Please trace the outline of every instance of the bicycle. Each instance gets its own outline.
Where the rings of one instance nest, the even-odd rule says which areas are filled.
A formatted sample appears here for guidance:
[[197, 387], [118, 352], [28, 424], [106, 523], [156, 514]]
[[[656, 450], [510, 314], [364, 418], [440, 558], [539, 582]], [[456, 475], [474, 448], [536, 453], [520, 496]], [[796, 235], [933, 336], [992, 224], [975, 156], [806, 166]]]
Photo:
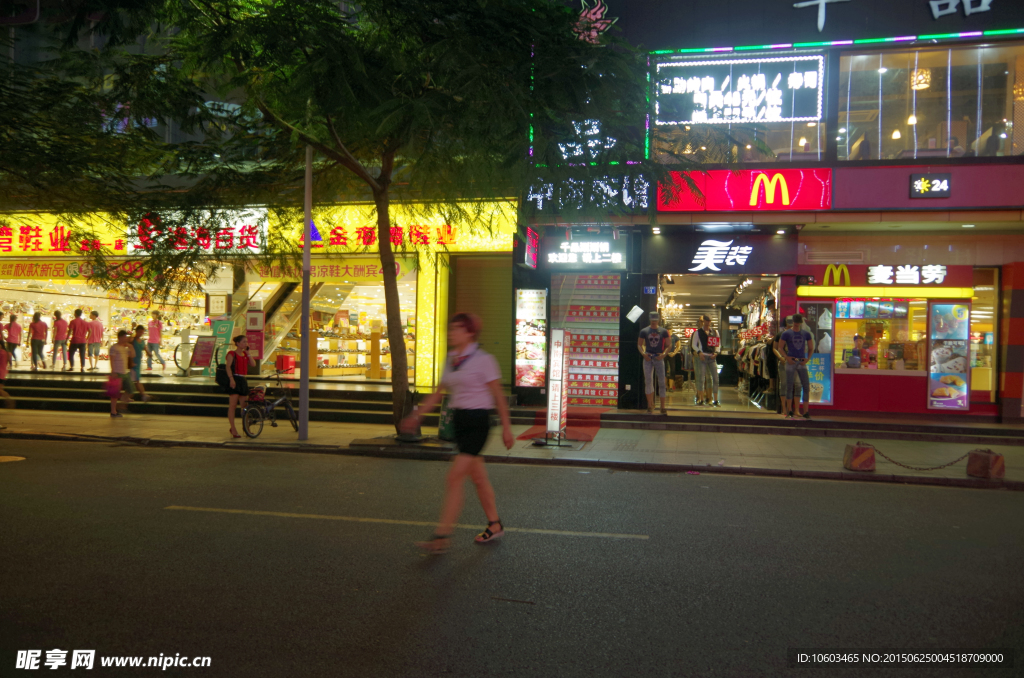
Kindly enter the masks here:
[[262, 432], [265, 420], [269, 419], [271, 427], [277, 427], [277, 421], [275, 410], [277, 406], [283, 404], [289, 420], [294, 430], [298, 432], [298, 418], [290, 396], [291, 388], [282, 384], [281, 375], [282, 371], [278, 370], [275, 374], [279, 391], [274, 400], [268, 402], [267, 395], [267, 388], [264, 384], [250, 389], [248, 403], [242, 414], [242, 424], [245, 434], [251, 438], [257, 438]]

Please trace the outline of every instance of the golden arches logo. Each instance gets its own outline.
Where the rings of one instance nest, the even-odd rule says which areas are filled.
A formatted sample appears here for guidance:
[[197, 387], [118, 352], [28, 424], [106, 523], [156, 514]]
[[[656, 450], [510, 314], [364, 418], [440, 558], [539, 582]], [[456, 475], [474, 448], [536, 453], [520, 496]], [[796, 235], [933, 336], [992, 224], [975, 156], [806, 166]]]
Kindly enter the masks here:
[[766, 204], [773, 204], [775, 199], [776, 187], [781, 188], [781, 197], [783, 205], [790, 205], [790, 197], [787, 183], [783, 175], [777, 173], [773, 176], [769, 178], [765, 172], [757, 176], [754, 182], [750, 198], [750, 206], [757, 206], [759, 194], [762, 184], [765, 186], [765, 192]]
[[832, 286], [840, 286], [840, 281], [845, 279], [845, 286], [851, 286], [850, 275], [848, 268], [845, 264], [840, 265], [830, 264], [826, 267], [822, 284], [824, 286], [829, 286], [829, 280], [831, 275]]

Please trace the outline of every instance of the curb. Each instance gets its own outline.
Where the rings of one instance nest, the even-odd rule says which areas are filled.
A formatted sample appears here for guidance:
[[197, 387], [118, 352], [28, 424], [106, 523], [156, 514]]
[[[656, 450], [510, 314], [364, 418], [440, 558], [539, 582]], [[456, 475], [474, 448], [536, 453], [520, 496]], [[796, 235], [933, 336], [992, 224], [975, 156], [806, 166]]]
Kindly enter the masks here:
[[[564, 457], [541, 458], [510, 456], [485, 456], [487, 463], [574, 467], [664, 473], [683, 473], [689, 471], [713, 474], [796, 478], [953, 487], [980, 489], [1003, 489], [1013, 491], [1024, 491], [1024, 481], [990, 480], [975, 478], [954, 478], [812, 470], [773, 469], [769, 468], [710, 466], [606, 460]], [[201, 442], [142, 438], [127, 436], [116, 437], [79, 434], [61, 434], [27, 431], [12, 431], [8, 429], [0, 432], [0, 439], [123, 443], [156, 448], [187, 447], [211, 449], [309, 453], [364, 457], [437, 461], [449, 461], [452, 455], [448, 452], [430, 450], [414, 445], [407, 450], [398, 445], [359, 445], [355, 447], [311, 444], [307, 445], [235, 442]]]

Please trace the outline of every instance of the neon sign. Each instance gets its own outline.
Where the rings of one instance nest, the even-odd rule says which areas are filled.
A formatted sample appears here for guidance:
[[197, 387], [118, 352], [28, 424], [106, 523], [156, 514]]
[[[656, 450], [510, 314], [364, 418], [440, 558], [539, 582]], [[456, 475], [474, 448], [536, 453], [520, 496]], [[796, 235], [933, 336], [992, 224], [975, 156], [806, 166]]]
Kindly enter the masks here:
[[754, 59], [726, 59], [710, 61], [677, 61], [661, 63], [657, 66], [658, 78], [655, 90], [655, 121], [657, 125], [673, 126], [704, 123], [818, 122], [822, 119], [823, 97], [824, 56], [820, 55]]
[[658, 211], [737, 211], [748, 210], [771, 211], [801, 210], [812, 211], [832, 209], [832, 174], [830, 169], [784, 169], [780, 170], [748, 170], [736, 172], [728, 170], [715, 170], [691, 173], [690, 177], [697, 185], [706, 200], [702, 205], [692, 194], [679, 173], [672, 173], [679, 190], [674, 192], [663, 186], [658, 187]]

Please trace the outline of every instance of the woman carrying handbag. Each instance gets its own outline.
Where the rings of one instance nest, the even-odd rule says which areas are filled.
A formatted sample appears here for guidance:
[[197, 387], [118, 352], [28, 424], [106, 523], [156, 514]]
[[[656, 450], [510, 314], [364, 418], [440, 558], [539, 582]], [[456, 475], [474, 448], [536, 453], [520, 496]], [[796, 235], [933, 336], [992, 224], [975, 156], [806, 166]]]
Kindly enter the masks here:
[[233, 438], [240, 438], [235, 425], [235, 411], [240, 406], [244, 412], [247, 403], [249, 391], [247, 381], [248, 368], [256, 364], [255, 358], [249, 355], [247, 351], [247, 340], [245, 335], [237, 335], [233, 340], [235, 344], [235, 350], [227, 353], [224, 364], [227, 380], [227, 385], [225, 389], [230, 396], [228, 416], [230, 428], [230, 433]]
[[439, 404], [445, 391], [449, 392], [451, 406], [454, 410], [454, 429], [458, 452], [447, 475], [445, 497], [438, 526], [431, 540], [417, 543], [422, 548], [433, 553], [444, 553], [450, 547], [450, 538], [464, 502], [464, 482], [467, 477], [472, 479], [488, 522], [487, 528], [474, 539], [477, 544], [489, 543], [503, 536], [504, 531], [496, 506], [495, 496], [481, 454], [489, 435], [491, 411], [497, 409], [501, 419], [505, 448], [511, 449], [514, 439], [511, 429], [508, 405], [502, 389], [500, 369], [494, 357], [482, 350], [477, 342], [481, 329], [480, 318], [470, 314], [460, 313], [453, 317], [448, 326], [448, 344], [450, 349], [441, 382], [436, 391], [402, 423], [402, 430], [414, 432], [425, 416]]

